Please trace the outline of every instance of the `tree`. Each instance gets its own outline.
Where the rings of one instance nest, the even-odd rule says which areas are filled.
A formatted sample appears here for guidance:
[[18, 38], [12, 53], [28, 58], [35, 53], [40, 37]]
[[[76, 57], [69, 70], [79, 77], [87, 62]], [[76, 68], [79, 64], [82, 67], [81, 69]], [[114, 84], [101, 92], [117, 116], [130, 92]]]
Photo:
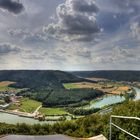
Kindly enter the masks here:
[[9, 96], [5, 96], [4, 99], [4, 100], [6, 103], [10, 103], [11, 101]]

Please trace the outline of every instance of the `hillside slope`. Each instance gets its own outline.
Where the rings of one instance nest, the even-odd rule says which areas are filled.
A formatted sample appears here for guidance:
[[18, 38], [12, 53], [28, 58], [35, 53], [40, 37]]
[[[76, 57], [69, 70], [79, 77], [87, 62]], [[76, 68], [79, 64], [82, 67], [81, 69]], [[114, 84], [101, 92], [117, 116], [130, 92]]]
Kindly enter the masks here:
[[99, 78], [103, 78], [112, 80], [123, 81], [129, 81], [131, 82], [135, 81], [140, 82], [140, 71], [125, 71], [119, 70], [121, 71], [116, 70], [112, 71], [111, 70], [107, 71], [81, 71], [73, 72], [71, 73], [77, 76], [84, 77], [92, 78], [91, 77]]
[[72, 82], [77, 82], [88, 81], [90, 80], [83, 79], [76, 76], [70, 73], [56, 70], [9, 70], [7, 71], [0, 71], [0, 81], [11, 81], [16, 82], [9, 86], [21, 88], [28, 88], [28, 90], [25, 90], [18, 93], [17, 95], [21, 96], [28, 97], [31, 99], [33, 99], [39, 101], [43, 103], [43, 106], [48, 106], [53, 107], [51, 106], [66, 105], [81, 102], [86, 100], [90, 100], [103, 95], [103, 92], [97, 90], [91, 89], [82, 89], [69, 90], [64, 88], [63, 83]]
[[42, 88], [46, 87], [53, 88], [63, 88], [62, 84], [60, 83], [67, 82], [75, 82], [83, 80], [79, 78], [69, 73], [68, 73], [61, 71], [45, 70], [47, 71], [39, 70], [3, 70], [5, 71], [0, 71], [0, 81], [13, 81], [17, 83], [12, 86], [23, 88], [23, 87], [30, 88]]

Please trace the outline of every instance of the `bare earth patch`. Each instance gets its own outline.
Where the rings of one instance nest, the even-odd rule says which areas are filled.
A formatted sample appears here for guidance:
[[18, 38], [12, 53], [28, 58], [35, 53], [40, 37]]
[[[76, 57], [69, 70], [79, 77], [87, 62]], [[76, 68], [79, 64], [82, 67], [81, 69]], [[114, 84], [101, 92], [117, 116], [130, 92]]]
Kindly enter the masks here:
[[130, 90], [131, 88], [127, 86], [121, 86], [123, 87], [119, 87], [115, 90], [110, 93], [114, 94], [122, 94]]
[[15, 83], [16, 82], [6, 81], [2, 81], [1, 83], [0, 81], [0, 86], [4, 87], [2, 86], [8, 86]]

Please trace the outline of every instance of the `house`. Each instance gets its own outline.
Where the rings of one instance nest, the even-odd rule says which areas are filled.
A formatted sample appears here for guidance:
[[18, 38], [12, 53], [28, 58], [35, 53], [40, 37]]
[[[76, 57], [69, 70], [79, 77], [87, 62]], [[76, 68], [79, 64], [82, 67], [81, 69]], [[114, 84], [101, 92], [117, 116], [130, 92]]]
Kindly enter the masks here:
[[0, 105], [0, 109], [4, 109], [8, 108], [10, 104], [3, 104], [5, 105]]

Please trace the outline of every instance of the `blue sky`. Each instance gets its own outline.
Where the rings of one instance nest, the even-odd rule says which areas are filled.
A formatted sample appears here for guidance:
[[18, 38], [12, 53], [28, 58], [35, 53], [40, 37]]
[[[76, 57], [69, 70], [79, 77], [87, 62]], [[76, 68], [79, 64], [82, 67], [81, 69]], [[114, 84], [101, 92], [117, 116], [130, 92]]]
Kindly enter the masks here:
[[107, 70], [111, 69], [139, 70], [140, 68], [140, 0], [0, 0], [0, 69], [48, 69], [71, 70]]

